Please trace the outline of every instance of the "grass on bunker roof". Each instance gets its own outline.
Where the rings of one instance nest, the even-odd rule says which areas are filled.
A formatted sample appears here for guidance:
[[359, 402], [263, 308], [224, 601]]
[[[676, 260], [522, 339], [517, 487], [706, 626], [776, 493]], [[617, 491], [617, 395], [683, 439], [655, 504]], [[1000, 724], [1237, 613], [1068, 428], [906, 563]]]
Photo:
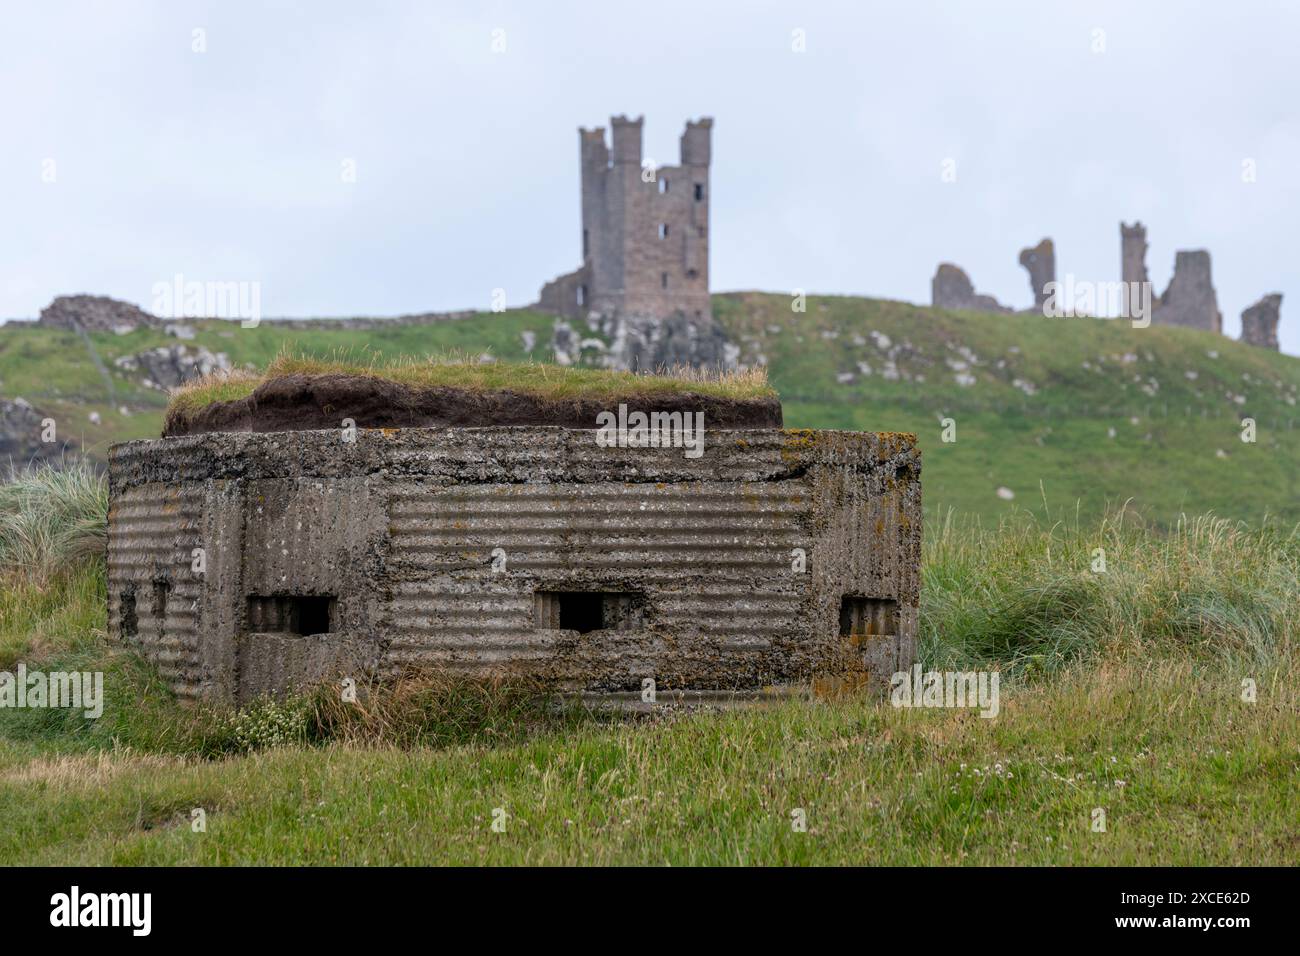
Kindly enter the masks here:
[[237, 400], [249, 396], [262, 382], [293, 375], [347, 375], [387, 380], [415, 388], [449, 387], [475, 391], [510, 391], [556, 400], [585, 399], [615, 401], [623, 397], [691, 393], [738, 401], [773, 399], [777, 393], [768, 383], [765, 368], [721, 373], [683, 367], [667, 369], [658, 374], [616, 371], [533, 362], [522, 363], [484, 362], [457, 354], [392, 359], [340, 350], [326, 357], [281, 351], [262, 374], [240, 370], [212, 374], [172, 391], [168, 415], [188, 414], [213, 403]]

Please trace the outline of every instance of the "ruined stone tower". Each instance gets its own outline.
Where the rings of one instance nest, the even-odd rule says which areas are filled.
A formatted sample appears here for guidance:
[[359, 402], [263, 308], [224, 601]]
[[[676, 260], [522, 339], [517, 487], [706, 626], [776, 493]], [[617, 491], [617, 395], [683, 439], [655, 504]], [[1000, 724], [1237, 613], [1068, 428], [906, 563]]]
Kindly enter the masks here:
[[603, 128], [580, 129], [582, 267], [543, 286], [538, 307], [570, 319], [596, 313], [662, 320], [678, 315], [694, 321], [710, 317], [708, 274], [709, 176], [712, 119], [689, 120], [680, 141], [680, 166], [642, 167], [642, 116], [635, 119], [612, 117], [609, 145]]
[[1046, 290], [1048, 285], [1056, 280], [1054, 246], [1051, 238], [1044, 238], [1037, 246], [1025, 248], [1020, 251], [1018, 262], [1028, 271], [1031, 288], [1034, 296], [1034, 308], [1040, 311], [1050, 296]]
[[[1164, 293], [1158, 298], [1152, 298], [1152, 321], [1158, 324], [1175, 325], [1222, 333], [1222, 316], [1217, 305], [1217, 297], [1212, 283], [1210, 254], [1204, 250], [1180, 250], [1176, 252], [1174, 272]], [[1126, 315], [1134, 314], [1128, 307], [1128, 294], [1133, 284], [1150, 282], [1144, 258], [1147, 251], [1146, 229], [1140, 221], [1129, 227], [1121, 221], [1121, 276], [1125, 286]]]
[[1121, 260], [1122, 280], [1126, 283], [1140, 283], [1149, 281], [1145, 259], [1148, 248], [1146, 237], [1146, 227], [1138, 220], [1131, 226], [1120, 222], [1121, 240]]
[[1248, 344], [1279, 351], [1278, 330], [1282, 293], [1274, 293], [1265, 296], [1241, 313], [1241, 341]]

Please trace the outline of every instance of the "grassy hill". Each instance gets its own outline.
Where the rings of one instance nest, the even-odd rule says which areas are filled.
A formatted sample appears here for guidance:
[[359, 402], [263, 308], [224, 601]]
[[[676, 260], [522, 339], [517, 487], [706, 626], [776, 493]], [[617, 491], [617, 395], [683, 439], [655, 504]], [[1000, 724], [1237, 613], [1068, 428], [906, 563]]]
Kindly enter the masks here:
[[[1076, 507], [1089, 518], [1128, 500], [1154, 520], [1169, 524], [1184, 510], [1258, 522], [1267, 515], [1300, 522], [1300, 361], [1202, 332], [1171, 328], [1132, 329], [1127, 322], [950, 312], [896, 302], [850, 297], [809, 297], [805, 312], [793, 312], [788, 295], [737, 293], [714, 296], [714, 313], [741, 347], [744, 362], [765, 362], [784, 403], [786, 426], [915, 431], [924, 451], [924, 485], [928, 509], [951, 507], [992, 520], [1016, 507], [1038, 507], [1044, 494], [1054, 509]], [[0, 397], [24, 397], [59, 423], [60, 435], [82, 439], [89, 453], [102, 458], [110, 442], [159, 434], [167, 396], [112, 365], [114, 358], [178, 342], [156, 330], [140, 329], [126, 336], [92, 332], [90, 339], [114, 377], [112, 399], [84, 344], [71, 332], [12, 324], [0, 328]], [[421, 325], [395, 325], [389, 329], [286, 329], [266, 320], [255, 330], [222, 321], [189, 322], [198, 333], [190, 345], [225, 353], [235, 365], [262, 369], [284, 348], [318, 354], [372, 351], [385, 360], [450, 351], [510, 360], [551, 358], [549, 343], [553, 318], [526, 310]], [[1256, 420], [1256, 442], [1242, 442], [1242, 418]], [[943, 442], [943, 419], [953, 419], [956, 441]]]

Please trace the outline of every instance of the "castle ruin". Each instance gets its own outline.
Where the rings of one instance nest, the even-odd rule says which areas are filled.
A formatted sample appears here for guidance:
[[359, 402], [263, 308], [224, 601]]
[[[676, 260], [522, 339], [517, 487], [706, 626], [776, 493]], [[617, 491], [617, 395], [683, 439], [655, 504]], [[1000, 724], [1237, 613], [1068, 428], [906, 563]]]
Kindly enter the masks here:
[[680, 166], [642, 166], [642, 117], [612, 116], [608, 146], [604, 128], [579, 129], [581, 182], [582, 267], [543, 286], [538, 307], [566, 318], [584, 318], [591, 314], [624, 315], [663, 320], [679, 314], [698, 321], [710, 316], [708, 273], [709, 181], [712, 119], [689, 120], [680, 141]]
[[1031, 288], [1034, 296], [1034, 310], [1041, 310], [1051, 295], [1047, 290], [1048, 286], [1056, 280], [1054, 246], [1051, 238], [1045, 238], [1036, 246], [1022, 249], [1019, 255], [1019, 264], [1028, 271]]
[[[609, 145], [603, 128], [579, 129], [581, 181], [582, 266], [544, 285], [535, 309], [557, 315], [551, 346], [560, 364], [591, 360], [605, 368], [656, 371], [676, 366], [734, 369], [740, 351], [712, 315], [708, 278], [709, 210], [712, 119], [688, 122], [680, 141], [681, 165], [661, 166], [642, 160], [642, 118], [612, 117]], [[584, 336], [568, 323], [579, 319], [604, 339]], [[596, 354], [581, 354], [589, 345]]]
[[1243, 343], [1279, 351], [1278, 327], [1282, 293], [1273, 293], [1263, 297], [1253, 305], [1242, 312], [1241, 317], [1242, 326], [1241, 339]]
[[[1212, 281], [1210, 253], [1205, 250], [1181, 250], [1176, 253], [1174, 273], [1164, 293], [1156, 299], [1153, 295], [1151, 321], [1157, 324], [1173, 325], [1222, 333], [1222, 319]], [[1148, 247], [1145, 226], [1139, 221], [1130, 226], [1121, 222], [1121, 277], [1125, 285], [1126, 298], [1134, 283], [1149, 283], [1145, 259]], [[1126, 302], [1126, 314], [1133, 315]]]

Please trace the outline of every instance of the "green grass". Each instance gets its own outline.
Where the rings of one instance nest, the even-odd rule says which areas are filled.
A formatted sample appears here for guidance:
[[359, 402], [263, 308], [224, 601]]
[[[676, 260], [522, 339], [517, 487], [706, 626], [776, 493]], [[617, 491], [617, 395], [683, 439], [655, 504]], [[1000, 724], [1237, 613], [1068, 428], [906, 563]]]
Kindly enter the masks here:
[[[1000, 716], [989, 721], [970, 711], [901, 709], [863, 697], [790, 702], [768, 708], [623, 721], [555, 709], [523, 684], [452, 684], [418, 676], [347, 705], [325, 690], [236, 712], [179, 706], [138, 657], [106, 640], [103, 564], [42, 562], [43, 575], [0, 562], [0, 664], [105, 671], [106, 709], [97, 722], [68, 711], [0, 710], [0, 859], [16, 863], [156, 864], [477, 863], [824, 864], [1295, 864], [1300, 861], [1300, 673], [1296, 652], [1300, 542], [1295, 531], [1200, 518], [1166, 531], [1119, 512], [1096, 524], [1020, 513], [993, 530], [949, 515], [933, 515], [925, 537], [920, 653], [926, 667], [1001, 671]], [[46, 546], [71, 554], [102, 499], [87, 481], [79, 495], [49, 493]], [[28, 479], [31, 504], [54, 480], [40, 472]], [[1106, 833], [1090, 829], [1096, 807], [1106, 811]], [[195, 807], [206, 813], [206, 833], [189, 826]], [[497, 808], [507, 813], [505, 833], [490, 828]], [[806, 813], [807, 833], [790, 826], [796, 809]], [[1242, 699], [1246, 679], [1257, 688], [1255, 702]], [[1094, 570], [1098, 547], [1105, 550], [1106, 571]]]
[[[1186, 664], [1072, 673], [1053, 683], [1004, 694], [1002, 715], [990, 722], [968, 713], [898, 710], [861, 700], [789, 704], [770, 710], [695, 716], [655, 724], [583, 725], [504, 744], [479, 743], [432, 749], [329, 744], [315, 748], [288, 746], [217, 761], [136, 751], [59, 753], [7, 741], [0, 746], [0, 856], [13, 863], [108, 864], [856, 864], [1290, 864], [1300, 861], [1294, 825], [1298, 813], [1296, 671], [1257, 672], [1261, 694], [1254, 705], [1239, 701], [1236, 674], [1201, 674]], [[189, 824], [194, 807], [206, 812], [207, 832], [195, 833]], [[1095, 807], [1106, 812], [1107, 832], [1090, 831]], [[790, 814], [805, 810], [808, 832], [793, 832]], [[490, 829], [498, 807], [507, 814], [505, 833]]]
[[[782, 398], [787, 426], [914, 432], [924, 453], [923, 480], [927, 502], [991, 521], [1038, 500], [1078, 503], [1082, 516], [1095, 520], [1125, 503], [1163, 525], [1173, 525], [1181, 514], [1216, 514], [1257, 524], [1270, 514], [1290, 525], [1300, 521], [1300, 360], [1205, 332], [1158, 326], [1135, 330], [1128, 322], [951, 312], [858, 297], [809, 296], [806, 313], [791, 313], [791, 297], [756, 293], [714, 296], [715, 313], [742, 348], [742, 360], [766, 357], [770, 381]], [[1249, 415], [1257, 422], [1256, 442], [1243, 443], [1241, 421]], [[945, 417], [954, 422], [956, 442], [942, 441]], [[999, 486], [1016, 495], [1011, 502], [996, 497]], [[891, 350], [897, 378], [887, 378]], [[958, 375], [973, 375], [973, 384], [959, 385]]]
[[[1173, 526], [1181, 514], [1213, 514], [1258, 524], [1271, 514], [1290, 525], [1300, 521], [1300, 360], [1200, 331], [1155, 326], [1137, 330], [1123, 322], [950, 312], [895, 302], [853, 297], [811, 296], [805, 312], [792, 312], [789, 296], [757, 293], [714, 295], [714, 313], [742, 350], [742, 361], [765, 360], [770, 382], [782, 398], [787, 426], [913, 432], [925, 455], [923, 476], [927, 501], [993, 522], [1044, 493], [1053, 502], [1079, 502], [1081, 516], [1094, 520], [1124, 504], [1163, 525]], [[90, 334], [116, 381], [117, 399], [111, 402], [83, 344], [72, 332], [12, 324], [0, 328], [0, 394], [24, 397], [58, 421], [60, 436], [82, 439], [91, 453], [104, 458], [109, 442], [159, 435], [168, 397], [112, 366], [115, 357], [178, 341], [148, 328], [126, 335]], [[300, 355], [365, 355], [360, 364], [421, 363], [432, 354], [490, 355], [504, 363], [548, 361], [552, 317], [522, 310], [422, 325], [359, 330], [278, 328], [269, 320], [250, 330], [222, 321], [194, 321], [194, 343], [227, 354], [237, 368], [263, 371], [284, 351]], [[1242, 443], [1242, 417], [1257, 421], [1257, 442]], [[941, 421], [954, 421], [957, 441], [943, 442]], [[1001, 486], [1016, 495], [1010, 502], [997, 496]], [[583, 361], [597, 363], [598, 350], [588, 349]], [[534, 337], [534, 349], [524, 350], [525, 332]], [[602, 336], [577, 324], [583, 338]], [[100, 413], [99, 425], [86, 420], [91, 410]]]
[[391, 381], [417, 389], [446, 387], [474, 391], [510, 391], [556, 401], [583, 399], [614, 402], [630, 396], [653, 396], [692, 393], [738, 401], [775, 398], [776, 393], [767, 383], [764, 368], [712, 374], [687, 368], [672, 369], [661, 374], [645, 374], [580, 367], [565, 367], [543, 362], [478, 362], [456, 357], [387, 358], [370, 354], [358, 358], [339, 351], [328, 357], [284, 352], [275, 358], [261, 376], [250, 373], [216, 374], [174, 390], [166, 414], [182, 417], [210, 404], [247, 397], [263, 382], [294, 375], [316, 376], [338, 374]]

